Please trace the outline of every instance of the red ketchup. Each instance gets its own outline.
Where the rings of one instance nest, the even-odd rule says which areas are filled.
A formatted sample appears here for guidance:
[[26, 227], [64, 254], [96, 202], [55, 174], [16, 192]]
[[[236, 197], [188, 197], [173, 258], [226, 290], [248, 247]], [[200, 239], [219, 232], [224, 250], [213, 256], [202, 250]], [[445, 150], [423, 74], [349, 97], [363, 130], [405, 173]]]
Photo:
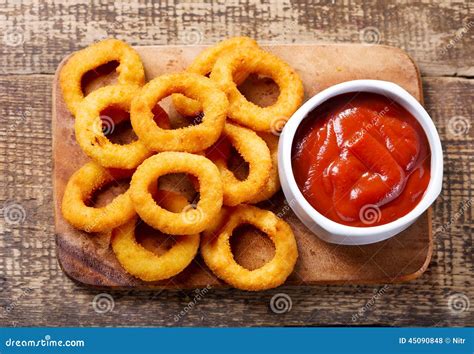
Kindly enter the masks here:
[[430, 177], [430, 151], [426, 136], [421, 126], [413, 116], [396, 102], [384, 96], [370, 93], [351, 93], [334, 97], [310, 113], [298, 129], [292, 151], [293, 161], [292, 165], [297, 185], [306, 199], [319, 213], [336, 222], [350, 226], [363, 227], [381, 225], [396, 220], [411, 211], [418, 203], [426, 190]]

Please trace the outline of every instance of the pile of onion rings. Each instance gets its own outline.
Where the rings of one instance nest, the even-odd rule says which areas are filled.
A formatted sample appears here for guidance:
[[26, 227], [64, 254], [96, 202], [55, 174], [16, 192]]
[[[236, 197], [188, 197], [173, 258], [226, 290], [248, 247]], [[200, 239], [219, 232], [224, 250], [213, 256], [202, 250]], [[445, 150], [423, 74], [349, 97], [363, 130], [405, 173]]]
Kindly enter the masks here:
[[[146, 83], [143, 65], [138, 53], [126, 43], [113, 39], [103, 40], [70, 56], [62, 67], [59, 77], [64, 102], [74, 118], [75, 135], [78, 145], [91, 160], [73, 174], [65, 187], [62, 202], [62, 216], [74, 227], [89, 233], [108, 232], [111, 236], [111, 248], [120, 264], [126, 272], [146, 282], [156, 282], [172, 278], [190, 265], [199, 250], [207, 266], [217, 277], [236, 288], [253, 291], [269, 289], [283, 284], [294, 268], [298, 255], [295, 237], [289, 225], [270, 211], [249, 205], [264, 202], [280, 190], [277, 159], [279, 130], [303, 101], [303, 86], [297, 73], [285, 62], [259, 47], [254, 39], [234, 36], [202, 51], [184, 72], [161, 75]], [[275, 246], [275, 257], [260, 268], [250, 271], [235, 262], [229, 242], [232, 232], [241, 224], [250, 224], [266, 233]], [[271, 77], [280, 88], [280, 96], [272, 106], [260, 107], [248, 101], [237, 88], [251, 73]], [[86, 96], [82, 89], [82, 79], [88, 72], [113, 61], [117, 61], [118, 82], [97, 89]], [[156, 235], [158, 243], [171, 236], [176, 243], [163, 254], [157, 254], [138, 242], [135, 232], [140, 221], [168, 236]], [[105, 112], [118, 110], [124, 113], [112, 119], [112, 124], [121, 124], [128, 120], [136, 137], [134, 141], [121, 144], [113, 142], [103, 129]], [[176, 181], [175, 191], [164, 190], [159, 178], [171, 174], [188, 175], [199, 196], [185, 197], [179, 190], [180, 181]], [[93, 205], [94, 195], [105, 187], [122, 179], [130, 179], [130, 186], [104, 206]], [[170, 95], [176, 111], [185, 116], [200, 116], [196, 123], [176, 129], [159, 102]]]

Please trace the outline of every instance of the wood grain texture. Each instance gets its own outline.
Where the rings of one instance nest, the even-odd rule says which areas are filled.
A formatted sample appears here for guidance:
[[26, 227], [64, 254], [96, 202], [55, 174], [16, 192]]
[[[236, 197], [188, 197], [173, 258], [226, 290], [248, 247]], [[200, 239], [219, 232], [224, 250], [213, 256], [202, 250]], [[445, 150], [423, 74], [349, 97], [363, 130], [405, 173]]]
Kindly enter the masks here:
[[[65, 55], [107, 34], [128, 40], [135, 45], [184, 43], [193, 42], [195, 37], [183, 34], [191, 28], [197, 28], [204, 44], [233, 34], [246, 33], [266, 42], [335, 41], [360, 42], [359, 31], [366, 26], [375, 26], [383, 34], [381, 43], [404, 47], [416, 60], [425, 75], [472, 76], [473, 28], [458, 37], [464, 21], [472, 21], [472, 1], [406, 2], [388, 5], [381, 1], [362, 3], [335, 1], [335, 7], [330, 1], [313, 4], [281, 2], [274, 0], [251, 3], [246, 1], [232, 2], [216, 1], [205, 3], [168, 1], [164, 4], [105, 2], [89, 7], [89, 2], [70, 1], [67, 5], [52, 0], [31, 3], [5, 0], [0, 8], [0, 67], [3, 73], [0, 77], [0, 206], [3, 214], [0, 220], [0, 325], [13, 326], [144, 326], [181, 325], [185, 326], [334, 325], [457, 326], [474, 325], [472, 306], [474, 299], [473, 281], [474, 175], [473, 80], [452, 77], [423, 77], [425, 104], [441, 135], [445, 156], [444, 190], [434, 206], [435, 249], [429, 268], [422, 278], [406, 284], [383, 286], [352, 286], [348, 285], [316, 286], [295, 289], [284, 288], [255, 295], [235, 290], [210, 290], [194, 305], [195, 291], [133, 292], [111, 292], [115, 305], [112, 311], [101, 314], [93, 310], [93, 299], [103, 291], [88, 289], [69, 280], [58, 267], [55, 252], [52, 200], [51, 101], [50, 96], [53, 70]], [[292, 298], [292, 310], [279, 316], [270, 310], [270, 300], [276, 293], [285, 293]], [[470, 299], [471, 310], [457, 313], [449, 307], [448, 300], [458, 292]], [[13, 33], [20, 28], [24, 43], [13, 47], [15, 36], [10, 36], [5, 46], [5, 32]], [[454, 129], [454, 121], [468, 122], [472, 129]]]
[[[427, 272], [418, 280], [402, 285], [391, 285], [361, 317], [352, 322], [352, 316], [374, 297], [374, 291], [381, 291], [382, 286], [319, 286], [299, 288], [281, 288], [256, 295], [234, 290], [210, 290], [178, 323], [185, 326], [200, 325], [345, 325], [473, 325], [473, 320], [469, 312], [454, 314], [448, 306], [448, 298], [455, 293], [462, 293], [472, 299], [473, 263], [472, 236], [474, 232], [472, 208], [468, 208], [458, 217], [456, 213], [473, 198], [473, 133], [455, 138], [449, 138], [448, 124], [453, 115], [472, 116], [472, 104], [466, 104], [474, 86], [470, 80], [455, 78], [427, 78], [423, 80], [427, 110], [431, 113], [441, 135], [445, 150], [446, 172], [442, 197], [435, 203], [433, 224], [436, 240], [433, 258]], [[2, 287], [0, 294], [0, 322], [6, 325], [175, 325], [175, 318], [195, 296], [194, 291], [134, 292], [109, 292], [115, 299], [114, 311], [104, 314], [97, 314], [92, 307], [93, 297], [104, 291], [89, 289], [73, 282], [64, 275], [56, 261], [52, 205], [51, 124], [50, 96], [52, 77], [45, 75], [17, 76], [0, 77], [1, 87], [7, 87], [0, 94], [0, 105], [3, 118], [0, 127], [0, 156], [1, 182], [0, 199], [5, 206], [17, 204], [24, 212], [24, 221], [17, 224], [2, 222], [3, 231], [0, 241], [0, 279]], [[278, 316], [270, 310], [269, 303], [272, 295], [284, 292], [291, 297], [293, 306], [290, 312]], [[25, 92], [31, 115], [26, 121], [22, 120], [25, 112], [17, 109], [25, 105]]]
[[109, 36], [122, 39], [134, 45], [181, 44], [213, 43], [224, 37], [236, 35], [246, 35], [259, 39], [262, 43], [321, 42], [370, 42], [396, 46], [408, 51], [421, 66], [424, 74], [470, 76], [474, 75], [471, 57], [474, 40], [473, 3], [469, 1], [439, 1], [435, 2], [417, 1], [351, 1], [347, 0], [303, 1], [276, 0], [264, 1], [235, 0], [187, 1], [102, 1], [90, 6], [88, 1], [63, 2], [54, 0], [23, 2], [7, 0], [0, 11], [4, 16], [0, 29], [4, 34], [4, 42], [11, 44], [0, 47], [1, 69], [4, 73], [53, 73], [59, 62], [71, 52], [88, 45], [93, 41]]
[[[309, 231], [292, 212], [288, 202], [280, 191], [265, 206], [282, 218], [292, 227], [298, 245], [299, 255], [294, 271], [287, 280], [288, 285], [340, 283], [362, 284], [375, 283], [393, 283], [412, 280], [422, 275], [430, 260], [433, 242], [430, 213], [426, 213], [411, 227], [396, 237], [376, 244], [355, 247], [330, 244], [321, 240]], [[67, 109], [60, 89], [59, 76], [64, 61], [56, 72], [53, 91], [53, 123], [54, 197], [58, 258], [64, 271], [74, 280], [94, 286], [149, 288], [173, 288], [186, 289], [203, 288], [208, 285], [218, 288], [227, 286], [218, 280], [198, 256], [181, 274], [164, 281], [147, 283], [131, 276], [121, 267], [109, 245], [110, 235], [106, 233], [92, 235], [73, 228], [63, 217], [61, 212], [62, 198], [70, 176], [89, 160], [77, 144], [74, 132], [74, 119]], [[263, 47], [288, 63], [300, 76], [304, 86], [305, 100], [328, 87], [346, 81], [364, 78], [391, 81], [403, 87], [418, 100], [422, 99], [421, 84], [418, 70], [410, 58], [402, 51], [396, 48], [376, 45], [368, 46], [350, 44], [332, 45], [292, 45], [269, 45]], [[163, 74], [184, 70], [205, 47], [199, 46], [148, 46], [136, 48], [143, 62], [148, 80]], [[242, 265], [257, 268], [255, 262], [261, 259], [260, 265], [273, 257], [272, 247], [254, 232], [249, 231], [234, 238], [234, 256]], [[278, 94], [276, 87], [254, 82], [252, 90], [243, 91], [252, 102], [263, 104], [277, 98]], [[171, 106], [164, 106], [172, 122], [180, 118]], [[182, 177], [176, 177], [177, 185], [181, 185]], [[296, 52], [300, 54], [296, 57], [292, 54]], [[370, 67], [365, 63], [372, 61]]]

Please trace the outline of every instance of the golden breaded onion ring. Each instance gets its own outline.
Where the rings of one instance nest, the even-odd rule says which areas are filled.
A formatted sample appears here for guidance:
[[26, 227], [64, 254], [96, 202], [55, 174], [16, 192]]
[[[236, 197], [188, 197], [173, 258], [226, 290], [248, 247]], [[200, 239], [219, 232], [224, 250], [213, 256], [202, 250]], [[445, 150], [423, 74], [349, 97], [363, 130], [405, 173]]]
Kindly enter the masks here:
[[76, 115], [77, 108], [84, 98], [81, 83], [82, 78], [86, 73], [112, 61], [119, 61], [119, 66], [115, 69], [118, 73], [118, 84], [129, 84], [141, 86], [145, 83], [145, 77], [143, 65], [137, 52], [129, 45], [119, 40], [113, 39], [106, 39], [77, 52], [68, 59], [61, 70], [59, 79], [64, 100], [70, 112], [74, 115]]
[[136, 86], [128, 85], [114, 85], [100, 88], [86, 97], [78, 107], [75, 123], [75, 133], [77, 142], [85, 153], [92, 159], [101, 165], [110, 168], [131, 169], [135, 168], [148, 157], [153, 154], [140, 139], [134, 141], [128, 144], [116, 144], [111, 142], [104, 134], [102, 130], [101, 111], [108, 107], [113, 106], [129, 112], [130, 110], [131, 101], [138, 91]]
[[258, 135], [265, 141], [270, 151], [272, 163], [271, 171], [270, 172], [270, 176], [265, 185], [260, 191], [256, 197], [250, 199], [248, 202], [252, 204], [261, 202], [270, 198], [281, 188], [278, 171], [278, 145], [279, 141], [278, 137], [273, 134], [269, 133], [259, 133]]
[[[113, 230], [111, 242], [113, 250], [119, 262], [127, 272], [140, 279], [146, 281], [157, 281], [167, 279], [181, 272], [192, 262], [199, 248], [200, 238], [199, 234], [187, 235], [183, 235], [175, 238], [175, 243], [167, 252], [162, 255], [158, 255], [148, 250], [137, 242], [135, 236], [135, 230], [137, 219], [136, 217], [124, 225]], [[173, 192], [159, 190], [157, 198], [161, 201], [161, 205], [172, 212], [179, 213], [189, 205], [185, 197]]]
[[110, 230], [123, 224], [130, 220], [136, 213], [129, 195], [129, 189], [124, 193], [117, 196], [108, 204], [102, 207], [95, 207], [86, 205], [87, 200], [90, 199], [94, 191], [98, 190], [105, 185], [119, 179], [131, 176], [130, 171], [112, 170], [108, 170], [93, 162], [89, 162], [76, 171], [69, 180], [65, 189], [62, 201], [62, 213], [66, 221], [77, 228], [89, 232], [101, 232]]
[[249, 172], [246, 180], [240, 180], [236, 178], [232, 171], [227, 168], [227, 160], [224, 158], [217, 158], [214, 162], [220, 171], [224, 189], [224, 205], [233, 206], [246, 202], [258, 196], [261, 190], [265, 187], [270, 175], [272, 164], [270, 152], [264, 140], [251, 130], [230, 123], [226, 123], [223, 134], [242, 157], [249, 165]]
[[234, 208], [230, 207], [223, 206], [218, 214], [207, 226], [205, 230], [201, 233], [201, 237], [203, 238], [207, 238], [209, 240], [216, 236], [226, 223], [228, 221], [230, 214]]
[[[231, 211], [226, 223], [214, 232], [204, 232], [201, 244], [201, 253], [205, 262], [215, 275], [233, 287], [244, 290], [255, 291], [270, 289], [283, 284], [294, 268], [298, 255], [296, 240], [290, 226], [271, 212], [247, 205], [240, 205]], [[275, 253], [274, 258], [258, 269], [248, 270], [237, 263], [233, 256], [230, 244], [230, 238], [234, 230], [241, 224], [250, 224], [256, 227], [268, 235], [275, 245]]]
[[[131, 120], [133, 128], [141, 141], [150, 149], [157, 152], [168, 151], [199, 152], [209, 147], [216, 142], [220, 135], [224, 126], [228, 105], [228, 101], [225, 94], [208, 78], [192, 73], [184, 73], [170, 74], [157, 77], [144, 86], [132, 102], [131, 113]], [[199, 101], [203, 107], [203, 117], [201, 124], [170, 130], [162, 129], [155, 124], [151, 110], [157, 102], [173, 93], [181, 93]]]
[[[131, 198], [136, 211], [147, 224], [158, 230], [171, 235], [186, 235], [199, 233], [205, 229], [207, 225], [220, 211], [223, 199], [223, 189], [219, 171], [211, 161], [202, 156], [179, 152], [164, 152], [153, 156], [144, 161], [137, 169], [132, 178], [130, 186]], [[162, 208], [155, 202], [149, 189], [154, 185], [159, 177], [173, 173], [188, 173], [198, 178], [200, 198], [195, 208], [190, 207], [179, 213], [173, 213]]]
[[[210, 74], [215, 63], [220, 56], [231, 51], [242, 50], [249, 50], [246, 48], [258, 48], [258, 45], [256, 41], [248, 37], [233, 37], [222, 41], [217, 44], [202, 51], [198, 55], [187, 68], [186, 71], [206, 76]], [[202, 107], [200, 103], [181, 94], [174, 94], [172, 97], [176, 111], [185, 116], [193, 116], [197, 115], [202, 111]], [[245, 72], [235, 74], [234, 78], [237, 84], [238, 85], [246, 79], [248, 74]]]
[[[216, 62], [210, 76], [227, 95], [229, 102], [228, 117], [240, 124], [260, 132], [270, 132], [278, 133], [286, 122], [302, 103], [304, 96], [303, 84], [298, 74], [286, 63], [271, 53], [261, 50], [240, 50], [221, 56]], [[265, 107], [261, 107], [247, 100], [244, 95], [240, 92], [234, 79], [234, 74], [243, 71], [271, 77], [279, 87], [280, 93], [276, 102], [272, 105]]]

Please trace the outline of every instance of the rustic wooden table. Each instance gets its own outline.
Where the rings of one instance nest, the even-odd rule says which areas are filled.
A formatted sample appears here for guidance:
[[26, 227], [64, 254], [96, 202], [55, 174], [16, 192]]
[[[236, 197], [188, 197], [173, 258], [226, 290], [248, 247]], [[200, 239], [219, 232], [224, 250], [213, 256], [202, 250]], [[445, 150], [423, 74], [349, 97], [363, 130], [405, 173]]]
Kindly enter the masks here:
[[[474, 152], [473, 101], [474, 3], [467, 1], [413, 1], [396, 4], [382, 1], [360, 2], [337, 0], [310, 2], [265, 0], [254, 2], [243, 0], [198, 2], [194, 1], [167, 1], [162, 4], [145, 1], [102, 1], [95, 6], [83, 1], [30, 1], [4, 0], [0, 9], [0, 170], [0, 234], [0, 326], [11, 326], [300, 326], [323, 325], [454, 326], [474, 325], [471, 304], [474, 300], [473, 279], [473, 245]], [[322, 42], [370, 42], [396, 46], [404, 49], [417, 61], [422, 73], [426, 108], [434, 120], [442, 139], [445, 156], [444, 190], [434, 206], [433, 228], [435, 235], [435, 250], [429, 269], [420, 279], [406, 284], [367, 286], [342, 285], [295, 288], [285, 287], [257, 294], [233, 290], [208, 290], [199, 299], [194, 291], [130, 292], [89, 289], [68, 279], [62, 272], [56, 259], [53, 221], [51, 139], [51, 83], [56, 66], [65, 55], [104, 37], [117, 37], [135, 45], [213, 43], [222, 38], [241, 34], [253, 37], [263, 43]], [[271, 310], [271, 297], [283, 292], [291, 299], [292, 309], [281, 314]]]

